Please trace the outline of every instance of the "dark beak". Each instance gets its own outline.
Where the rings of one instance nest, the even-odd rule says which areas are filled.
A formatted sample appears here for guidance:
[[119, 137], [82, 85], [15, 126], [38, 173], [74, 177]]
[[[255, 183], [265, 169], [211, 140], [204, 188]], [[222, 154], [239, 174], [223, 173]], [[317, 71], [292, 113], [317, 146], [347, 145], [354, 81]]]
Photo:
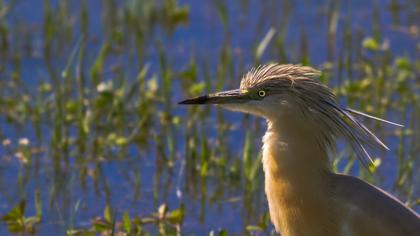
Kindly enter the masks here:
[[235, 89], [237, 90], [231, 90], [202, 96], [189, 99], [187, 99], [178, 103], [179, 104], [191, 105], [192, 104], [220, 104], [237, 103], [241, 103], [246, 102], [249, 98], [247, 94], [239, 89]]

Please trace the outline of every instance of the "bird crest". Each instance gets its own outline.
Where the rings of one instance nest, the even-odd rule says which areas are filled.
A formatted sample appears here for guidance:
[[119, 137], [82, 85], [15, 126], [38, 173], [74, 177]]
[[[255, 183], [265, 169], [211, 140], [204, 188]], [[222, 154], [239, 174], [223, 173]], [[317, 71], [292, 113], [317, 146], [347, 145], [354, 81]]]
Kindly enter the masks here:
[[296, 80], [302, 79], [315, 78], [320, 76], [321, 72], [313, 68], [306, 66], [295, 65], [289, 64], [270, 64], [264, 65], [252, 69], [242, 78], [240, 88], [245, 89], [260, 85], [261, 84], [268, 81], [288, 81], [291, 83]]

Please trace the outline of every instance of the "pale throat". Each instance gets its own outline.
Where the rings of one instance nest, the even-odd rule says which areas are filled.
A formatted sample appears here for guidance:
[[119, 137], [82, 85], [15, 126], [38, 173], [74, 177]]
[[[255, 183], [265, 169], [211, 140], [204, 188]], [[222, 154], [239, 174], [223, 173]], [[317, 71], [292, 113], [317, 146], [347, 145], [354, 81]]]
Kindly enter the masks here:
[[269, 120], [266, 133], [263, 138], [263, 163], [265, 171], [270, 171], [285, 177], [289, 174], [298, 178], [302, 178], [309, 175], [322, 174], [318, 172], [329, 172], [328, 153], [325, 146], [320, 143], [319, 137], [318, 128], [310, 125], [308, 122], [303, 122], [300, 118], [283, 116], [281, 120]]
[[[330, 172], [328, 164], [327, 150], [317, 143], [317, 129], [301, 123], [293, 117], [288, 118], [282, 117], [281, 121], [269, 121], [266, 134], [263, 139], [263, 166], [265, 178], [265, 190], [269, 205], [271, 219], [275, 226], [277, 231], [285, 235], [310, 235], [305, 229], [298, 227], [289, 227], [303, 224], [302, 220], [308, 218], [314, 219], [312, 224], [324, 224], [315, 218], [321, 210], [322, 206], [328, 206], [329, 198], [327, 194], [331, 192], [331, 183]], [[327, 235], [323, 233], [317, 233], [311, 232], [315, 235]], [[317, 227], [308, 227], [309, 230]]]

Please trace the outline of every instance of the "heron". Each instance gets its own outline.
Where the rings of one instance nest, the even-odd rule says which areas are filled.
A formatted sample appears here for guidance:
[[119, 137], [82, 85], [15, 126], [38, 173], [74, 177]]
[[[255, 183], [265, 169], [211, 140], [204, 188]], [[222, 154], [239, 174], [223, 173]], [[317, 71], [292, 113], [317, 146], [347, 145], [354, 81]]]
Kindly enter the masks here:
[[414, 236], [420, 235], [420, 216], [389, 193], [356, 177], [333, 172], [329, 162], [331, 154], [336, 146], [336, 140], [341, 138], [348, 143], [360, 161], [365, 165], [369, 165], [371, 158], [367, 150], [368, 147], [389, 150], [383, 142], [361, 122], [355, 118], [361, 116], [394, 125], [401, 125], [354, 110], [340, 105], [331, 89], [315, 79], [320, 76], [320, 71], [308, 66], [285, 64], [269, 64], [257, 67], [251, 70], [242, 77], [239, 89], [214, 93], [181, 101], [179, 104], [193, 105], [198, 104], [216, 104], [229, 110], [251, 114], [267, 120], [267, 130], [263, 137], [262, 160], [264, 174], [265, 192], [268, 202], [270, 218], [277, 232], [284, 236], [393, 236], [397, 235]]

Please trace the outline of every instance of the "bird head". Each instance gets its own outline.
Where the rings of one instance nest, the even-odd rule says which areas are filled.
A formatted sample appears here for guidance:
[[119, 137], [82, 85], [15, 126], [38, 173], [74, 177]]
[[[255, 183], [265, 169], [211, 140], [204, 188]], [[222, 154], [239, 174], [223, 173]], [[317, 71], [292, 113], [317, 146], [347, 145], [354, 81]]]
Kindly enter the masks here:
[[300, 112], [305, 112], [311, 105], [307, 103], [325, 100], [329, 100], [333, 99], [333, 95], [327, 87], [312, 79], [320, 75], [319, 71], [307, 66], [270, 64], [253, 69], [243, 76], [239, 89], [230, 90], [206, 95], [182, 101], [180, 104], [217, 104], [224, 108], [235, 111], [256, 115], [271, 120], [277, 119], [285, 114]]
[[[314, 78], [320, 75], [319, 71], [307, 66], [270, 64], [258, 67], [245, 74], [238, 89], [210, 94], [181, 101], [179, 104], [216, 104], [231, 110], [252, 114], [263, 117], [272, 122], [283, 122], [284, 126], [290, 123], [298, 123], [315, 130], [321, 145], [332, 150], [337, 137], [343, 137], [350, 145], [363, 164], [367, 165], [372, 162], [364, 146], [377, 147], [388, 149], [371, 131], [353, 117], [353, 115], [358, 115], [390, 124], [400, 126], [401, 125], [362, 113], [339, 105], [336, 98], [330, 89]], [[298, 118], [302, 122], [294, 122]]]

